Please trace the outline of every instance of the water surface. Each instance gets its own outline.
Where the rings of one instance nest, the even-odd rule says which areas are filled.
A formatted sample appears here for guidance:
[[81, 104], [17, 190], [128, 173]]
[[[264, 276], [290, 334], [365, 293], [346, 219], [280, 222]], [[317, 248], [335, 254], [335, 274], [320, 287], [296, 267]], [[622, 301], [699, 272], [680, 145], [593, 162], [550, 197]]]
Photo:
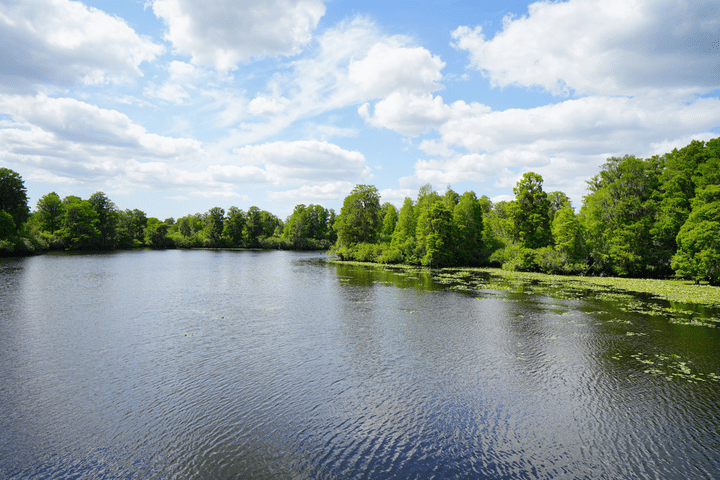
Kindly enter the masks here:
[[617, 478], [714, 478], [720, 471], [720, 330], [672, 323], [666, 316], [628, 309], [628, 295], [562, 298], [488, 289], [459, 292], [435, 273], [329, 264], [320, 253], [225, 251], [135, 251], [100, 255], [50, 255], [0, 261], [0, 478]]

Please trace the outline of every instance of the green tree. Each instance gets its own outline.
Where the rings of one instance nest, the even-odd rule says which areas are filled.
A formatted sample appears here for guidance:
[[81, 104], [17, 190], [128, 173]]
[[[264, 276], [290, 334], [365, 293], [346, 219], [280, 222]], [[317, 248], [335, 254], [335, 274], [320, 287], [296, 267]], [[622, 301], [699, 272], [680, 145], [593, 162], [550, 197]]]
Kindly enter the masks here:
[[404, 261], [408, 263], [420, 263], [414, 256], [414, 252], [416, 248], [416, 243], [415, 238], [417, 225], [414, 213], [414, 203], [411, 198], [406, 197], [398, 215], [398, 219], [392, 235], [391, 247], [397, 251], [397, 257], [399, 257], [399, 261]]
[[248, 210], [246, 218], [246, 231], [247, 245], [250, 247], [259, 247], [262, 234], [263, 234], [263, 224], [260, 207], [255, 206], [251, 206]]
[[343, 246], [348, 246], [361, 243], [375, 243], [378, 237], [381, 218], [380, 196], [375, 186], [357, 185], [345, 199], [340, 214], [335, 222], [334, 227], [338, 237], [338, 243]]
[[516, 196], [516, 200], [510, 204], [510, 212], [513, 223], [512, 235], [516, 241], [526, 248], [536, 249], [549, 245], [551, 241], [550, 205], [546, 194], [542, 188], [543, 180], [541, 176], [532, 172], [527, 172], [513, 190]]
[[114, 203], [102, 192], [96, 192], [88, 199], [98, 218], [97, 228], [100, 233], [100, 248], [104, 250], [114, 248], [116, 240], [116, 232], [118, 221], [117, 209]]
[[147, 218], [145, 212], [138, 209], [127, 209], [118, 213], [118, 242], [121, 248], [133, 248], [143, 246], [145, 238], [145, 229], [147, 226]]
[[483, 210], [474, 192], [470, 191], [460, 196], [453, 210], [453, 234], [454, 238], [451, 246], [455, 256], [454, 263], [461, 265], [478, 265], [484, 261], [483, 256]]
[[398, 220], [398, 211], [396, 207], [388, 202], [386, 202], [381, 205], [381, 213], [382, 221], [380, 237], [381, 237], [383, 241], [390, 241]]
[[16, 230], [16, 227], [12, 217], [10, 214], [4, 211], [0, 210], [0, 241], [8, 239]]
[[231, 246], [237, 247], [242, 246], [244, 242], [245, 214], [243, 210], [232, 205], [228, 210], [223, 229], [223, 234]]
[[607, 160], [601, 172], [588, 182], [590, 194], [584, 198], [581, 214], [587, 235], [590, 259], [595, 272], [625, 276], [655, 276], [670, 273], [670, 265], [659, 261], [661, 257], [658, 252], [657, 244], [652, 234], [657, 210], [657, 192], [659, 188], [663, 159], [656, 157], [645, 160], [627, 155], [621, 158], [614, 157]]
[[225, 215], [224, 209], [217, 207], [213, 207], [206, 213], [206, 222], [204, 230], [207, 242], [207, 246], [214, 247], [220, 246], [221, 237], [224, 229]]
[[169, 238], [168, 234], [170, 227], [167, 223], [163, 222], [156, 218], [152, 217], [147, 220], [147, 225], [144, 231], [144, 243], [149, 247], [155, 249], [161, 249], [170, 248], [172, 245], [172, 240]]
[[62, 227], [57, 233], [58, 236], [64, 239], [68, 248], [74, 250], [81, 250], [96, 249], [100, 244], [101, 234], [97, 227], [98, 223], [98, 215], [94, 210], [91, 203], [76, 196], [68, 196], [63, 199], [63, 208]]
[[37, 209], [36, 213], [41, 230], [53, 234], [60, 228], [63, 214], [62, 202], [60, 198], [55, 192], [52, 192], [40, 198], [37, 204]]
[[427, 217], [429, 225], [427, 234], [425, 238], [425, 254], [422, 259], [422, 264], [432, 268], [450, 266], [453, 262], [451, 247], [452, 237], [452, 213], [449, 207], [443, 202], [435, 202], [430, 209]]
[[570, 265], [582, 261], [583, 253], [583, 236], [581, 224], [575, 213], [571, 205], [568, 203], [556, 212], [552, 225], [552, 232], [556, 250], [563, 256], [565, 265]]
[[691, 278], [697, 282], [701, 280], [706, 280], [713, 285], [720, 285], [720, 185], [709, 185], [700, 192], [690, 215], [679, 231], [677, 238], [678, 250], [672, 261], [672, 267], [678, 276]]
[[22, 224], [28, 220], [30, 210], [28, 206], [28, 199], [25, 186], [21, 176], [16, 172], [7, 168], [0, 168], [0, 211], [4, 211], [12, 217], [16, 230], [19, 229]]

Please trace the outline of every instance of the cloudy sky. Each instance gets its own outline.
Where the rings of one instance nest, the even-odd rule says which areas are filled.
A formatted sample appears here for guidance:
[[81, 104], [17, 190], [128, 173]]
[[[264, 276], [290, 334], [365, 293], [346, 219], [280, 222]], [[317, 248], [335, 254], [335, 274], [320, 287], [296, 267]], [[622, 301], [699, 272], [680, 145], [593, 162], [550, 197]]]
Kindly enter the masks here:
[[543, 175], [545, 191], [562, 190], [580, 207], [586, 181], [608, 157], [629, 154], [646, 157], [686, 145], [692, 139], [708, 140], [720, 136], [720, 3], [716, 0], [570, 0], [563, 2], [441, 1], [255, 0], [86, 0], [0, 0], [0, 164], [22, 174], [33, 206], [46, 192], [87, 197], [102, 190], [121, 208], [139, 208], [159, 218], [206, 211], [213, 206], [246, 208], [255, 205], [285, 218], [297, 203], [318, 203], [338, 210], [348, 192], [359, 182], [377, 186], [384, 200], [400, 205], [405, 196], [415, 197], [419, 187], [428, 182], [441, 192], [449, 185], [458, 192], [470, 190], [497, 200], [508, 199], [517, 180], [528, 170]]

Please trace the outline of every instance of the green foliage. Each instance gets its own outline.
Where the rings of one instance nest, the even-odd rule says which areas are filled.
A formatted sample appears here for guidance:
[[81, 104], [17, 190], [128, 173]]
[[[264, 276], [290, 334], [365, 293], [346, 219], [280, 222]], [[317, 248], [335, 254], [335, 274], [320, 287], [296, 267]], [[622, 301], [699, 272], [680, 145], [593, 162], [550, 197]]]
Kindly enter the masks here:
[[175, 247], [173, 240], [168, 234], [170, 227], [171, 226], [155, 218], [150, 218], [147, 222], [147, 227], [145, 228], [144, 237], [145, 245], [154, 249], [163, 249]]
[[83, 200], [76, 196], [68, 196], [63, 199], [63, 213], [61, 227], [57, 232], [58, 237], [63, 239], [67, 248], [73, 250], [88, 250], [97, 249], [101, 242], [101, 234], [97, 227], [99, 222], [98, 215], [89, 201]]
[[513, 222], [511, 233], [513, 239], [527, 248], [540, 248], [551, 244], [550, 203], [546, 194], [542, 189], [543, 180], [541, 176], [532, 172], [523, 174], [523, 179], [519, 181], [513, 191], [516, 196], [515, 201], [509, 204], [509, 215]]
[[396, 207], [388, 202], [384, 202], [381, 207], [381, 213], [382, 221], [380, 237], [384, 241], [390, 241], [398, 220], [398, 211]]
[[136, 248], [144, 245], [145, 237], [145, 229], [147, 226], [147, 218], [145, 213], [139, 209], [127, 210], [118, 212], [117, 242], [120, 248]]
[[708, 185], [700, 193], [693, 209], [677, 236], [678, 251], [671, 262], [677, 276], [692, 279], [697, 282], [705, 280], [714, 285], [720, 284], [720, 185]]
[[595, 273], [636, 276], [654, 276], [669, 273], [669, 259], [661, 260], [658, 246], [652, 234], [657, 207], [656, 193], [659, 187], [663, 160], [658, 157], [644, 160], [629, 156], [621, 158], [614, 157], [607, 160], [601, 172], [588, 182], [590, 193], [585, 199], [581, 212], [586, 233], [590, 259]]
[[60, 228], [63, 213], [62, 202], [60, 198], [55, 192], [52, 192], [42, 197], [41, 197], [37, 204], [37, 210], [36, 214], [38, 222], [42, 231], [52, 234]]
[[16, 226], [12, 216], [8, 213], [4, 211], [0, 210], [0, 240], [7, 240], [16, 230]]
[[90, 197], [89, 202], [97, 215], [98, 222], [96, 227], [100, 233], [100, 243], [99, 248], [105, 250], [114, 248], [116, 245], [116, 232], [118, 221], [118, 215], [116, 207], [112, 201], [102, 192], [96, 192]]
[[0, 168], [0, 211], [4, 211], [11, 216], [17, 230], [29, 217], [28, 199], [25, 186], [21, 176], [16, 172], [7, 168]]
[[337, 234], [339, 244], [345, 246], [362, 243], [375, 243], [378, 237], [381, 220], [380, 195], [374, 186], [362, 185], [357, 185], [345, 199], [340, 213], [333, 227]]
[[460, 196], [453, 210], [453, 235], [452, 246], [454, 258], [453, 263], [458, 265], [469, 266], [478, 266], [485, 262], [487, 258], [483, 243], [483, 209], [474, 192], [470, 191]]
[[[223, 236], [229, 245], [235, 247], [241, 247], [244, 243], [244, 232], [246, 220], [244, 211], [236, 207], [232, 206], [228, 210], [223, 229]], [[185, 225], [185, 232], [189, 231], [189, 227]]]
[[205, 224], [204, 228], [205, 236], [205, 246], [210, 247], [217, 247], [221, 246], [221, 237], [224, 229], [225, 215], [224, 209], [217, 207], [212, 207], [207, 213], [205, 217]]
[[435, 202], [431, 207], [427, 215], [428, 229], [425, 238], [425, 254], [422, 259], [422, 264], [432, 267], [443, 267], [452, 265], [454, 260], [452, 253], [453, 228], [452, 227], [452, 212], [446, 203], [442, 202]]
[[582, 226], [571, 205], [568, 203], [557, 211], [552, 222], [552, 233], [556, 251], [566, 259], [568, 263], [578, 263], [583, 259], [584, 255], [583, 235]]

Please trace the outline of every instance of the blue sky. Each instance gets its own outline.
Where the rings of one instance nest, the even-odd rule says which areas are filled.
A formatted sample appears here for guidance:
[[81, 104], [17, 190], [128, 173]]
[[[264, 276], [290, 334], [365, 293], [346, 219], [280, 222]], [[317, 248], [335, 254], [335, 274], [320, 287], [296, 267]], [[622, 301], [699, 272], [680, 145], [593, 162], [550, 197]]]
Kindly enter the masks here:
[[529, 170], [543, 175], [545, 191], [563, 190], [579, 209], [586, 184], [608, 157], [629, 154], [646, 157], [687, 145], [691, 139], [709, 140], [720, 135], [720, 5], [717, 1], [617, 0], [574, 0], [540, 3], [463, 1], [411, 2], [292, 0], [249, 1], [133, 0], [72, 2], [65, 0], [0, 0], [0, 164], [22, 174], [33, 208], [43, 194], [88, 196], [102, 190], [121, 208], [138, 208], [161, 219], [205, 211], [215, 206], [261, 207], [285, 219], [297, 203], [318, 203], [338, 211], [344, 198], [357, 183], [375, 184], [384, 200], [399, 205], [427, 182], [441, 192], [449, 185], [460, 193], [471, 190], [496, 200], [511, 199], [513, 185]]

